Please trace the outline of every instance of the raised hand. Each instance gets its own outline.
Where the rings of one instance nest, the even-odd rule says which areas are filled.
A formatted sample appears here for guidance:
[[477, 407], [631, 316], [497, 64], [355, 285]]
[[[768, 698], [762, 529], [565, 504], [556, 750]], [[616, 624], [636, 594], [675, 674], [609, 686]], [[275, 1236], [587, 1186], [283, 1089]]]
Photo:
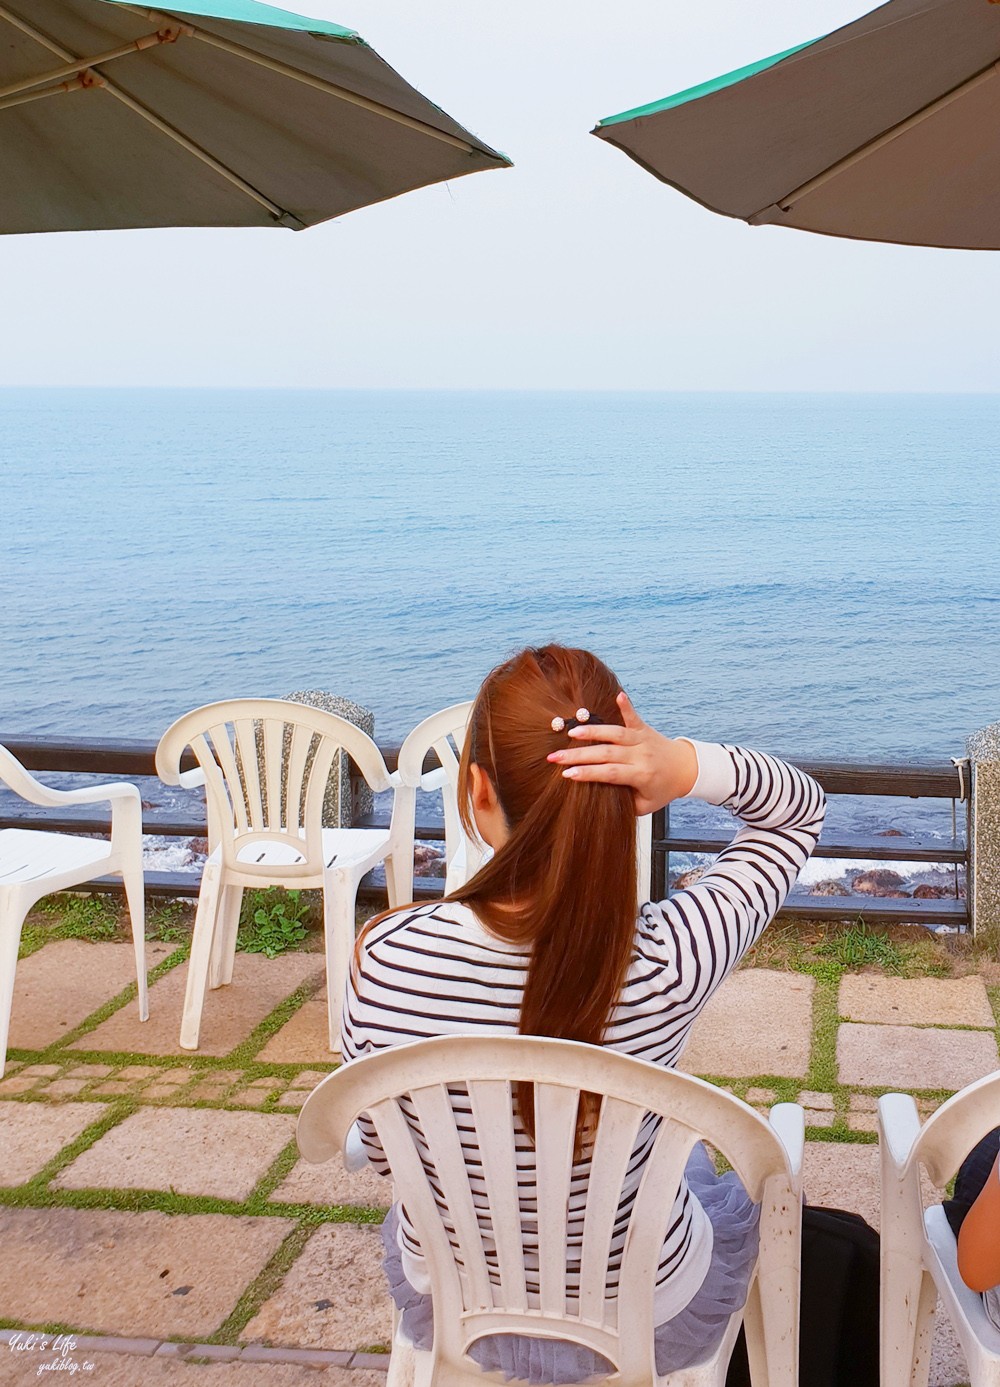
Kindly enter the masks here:
[[639, 717], [627, 695], [622, 690], [616, 700], [623, 716], [624, 726], [585, 723], [572, 728], [567, 735], [577, 745], [551, 753], [546, 759], [563, 767], [562, 774], [569, 779], [625, 785], [632, 787], [637, 815], [650, 813], [689, 793], [698, 777], [698, 760], [694, 747], [686, 739], [670, 739], [653, 729]]

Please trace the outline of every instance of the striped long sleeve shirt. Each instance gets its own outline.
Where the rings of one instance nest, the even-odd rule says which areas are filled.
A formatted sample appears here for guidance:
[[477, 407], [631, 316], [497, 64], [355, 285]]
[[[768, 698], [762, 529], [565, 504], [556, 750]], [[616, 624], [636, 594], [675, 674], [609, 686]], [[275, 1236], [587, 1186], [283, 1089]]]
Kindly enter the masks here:
[[[632, 960], [603, 1042], [606, 1046], [666, 1067], [675, 1067], [699, 1012], [775, 915], [818, 840], [825, 809], [824, 792], [812, 778], [777, 758], [737, 747], [693, 742], [700, 770], [690, 796], [727, 807], [743, 822], [733, 839], [698, 882], [665, 901], [644, 903], [638, 916]], [[342, 1036], [345, 1060], [441, 1034], [516, 1034], [529, 954], [489, 933], [467, 905], [441, 901], [394, 913], [367, 934], [345, 1001]], [[702, 1282], [712, 1255], [712, 1225], [684, 1183], [670, 1217], [657, 1277], [656, 1323], [664, 1323], [683, 1309]], [[614, 1294], [631, 1208], [656, 1132], [656, 1119], [648, 1115], [640, 1128], [623, 1184], [608, 1273], [607, 1293]], [[586, 1157], [574, 1166], [567, 1226], [568, 1290], [578, 1270], [589, 1168]], [[532, 1200], [533, 1150], [524, 1132], [517, 1130], [517, 1160], [525, 1195], [521, 1207], [526, 1275], [538, 1265]], [[488, 1247], [488, 1200], [478, 1176], [478, 1148], [467, 1097], [457, 1090], [451, 1097], [469, 1158], [470, 1182]], [[403, 1209], [399, 1227], [404, 1269], [415, 1290], [430, 1291], [419, 1247]], [[361, 1131], [371, 1163], [383, 1174], [389, 1173], [372, 1125], [362, 1118]]]

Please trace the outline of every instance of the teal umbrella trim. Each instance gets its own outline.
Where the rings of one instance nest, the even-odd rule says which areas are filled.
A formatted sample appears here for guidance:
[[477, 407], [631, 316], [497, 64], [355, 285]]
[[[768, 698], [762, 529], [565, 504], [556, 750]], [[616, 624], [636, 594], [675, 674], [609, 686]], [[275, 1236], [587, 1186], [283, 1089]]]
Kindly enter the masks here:
[[[310, 33], [316, 36], [327, 37], [361, 44], [365, 42], [357, 32], [334, 23], [301, 16], [255, 0], [181, 0], [181, 3], [169, 3], [163, 7], [168, 12]], [[134, 3], [134, 0], [101, 0], [102, 3], [119, 4]]]
[[627, 121], [651, 115], [678, 107], [748, 79], [776, 65], [786, 59], [821, 41], [815, 38], [774, 55], [757, 61], [723, 75], [664, 98], [600, 120], [596, 128], [600, 129]]

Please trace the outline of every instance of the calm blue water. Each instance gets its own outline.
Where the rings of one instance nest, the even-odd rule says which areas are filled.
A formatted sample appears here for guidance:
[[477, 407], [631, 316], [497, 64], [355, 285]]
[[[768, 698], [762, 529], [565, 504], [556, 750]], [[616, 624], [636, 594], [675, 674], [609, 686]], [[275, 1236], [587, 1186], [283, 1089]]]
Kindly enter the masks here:
[[380, 739], [398, 738], [430, 710], [472, 695], [488, 667], [518, 644], [553, 639], [593, 647], [617, 670], [641, 711], [666, 730], [824, 757], [944, 758], [962, 752], [965, 734], [1000, 715], [1000, 481], [997, 466], [1000, 396], [803, 396], [282, 392], [0, 391], [0, 733], [156, 737], [177, 714], [215, 698], [325, 687], [374, 708]]

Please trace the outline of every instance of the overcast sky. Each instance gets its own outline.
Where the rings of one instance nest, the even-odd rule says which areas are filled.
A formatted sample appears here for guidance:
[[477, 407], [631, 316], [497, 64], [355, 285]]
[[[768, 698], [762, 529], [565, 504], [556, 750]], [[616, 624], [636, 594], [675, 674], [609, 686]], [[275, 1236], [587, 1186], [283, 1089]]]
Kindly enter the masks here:
[[854, 243], [730, 221], [699, 208], [587, 133], [597, 120], [829, 31], [871, 7], [862, 0], [668, 0], [421, 0], [288, 0], [288, 7], [355, 27], [409, 81], [516, 164], [413, 193], [298, 234], [279, 230], [143, 231], [0, 238], [0, 385], [177, 385], [438, 388], [634, 388], [660, 390], [991, 390], [997, 388], [999, 255]]

